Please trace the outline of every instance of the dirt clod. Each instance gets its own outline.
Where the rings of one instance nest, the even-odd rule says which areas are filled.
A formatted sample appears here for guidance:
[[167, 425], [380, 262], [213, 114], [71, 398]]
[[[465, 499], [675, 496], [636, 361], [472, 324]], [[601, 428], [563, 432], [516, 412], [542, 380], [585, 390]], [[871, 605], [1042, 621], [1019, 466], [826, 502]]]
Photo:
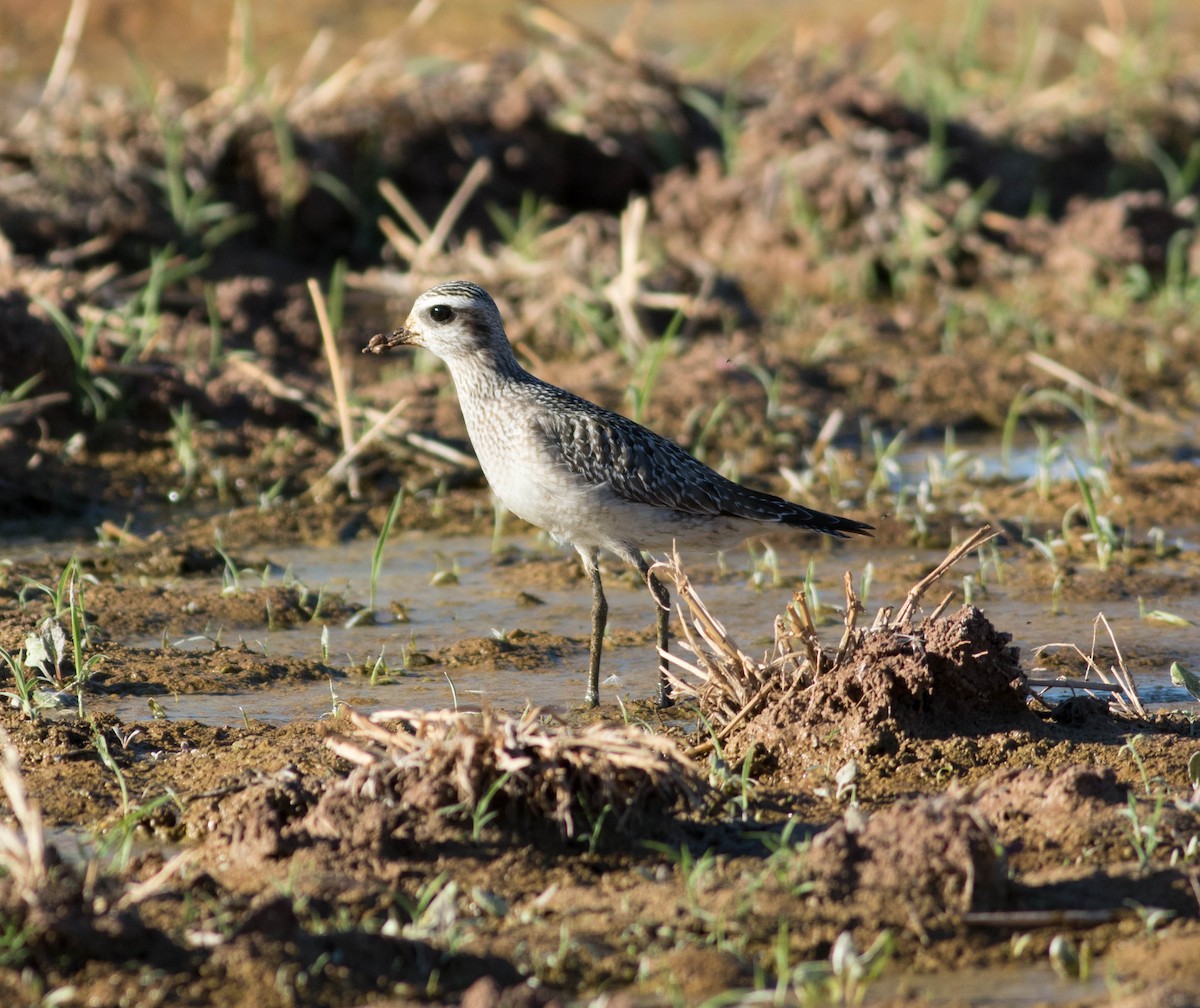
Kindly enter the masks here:
[[778, 753], [783, 766], [797, 765], [811, 751], [832, 747], [848, 755], [896, 750], [901, 737], [936, 738], [979, 731], [983, 727], [1029, 723], [1017, 652], [1008, 634], [996, 630], [980, 610], [965, 605], [957, 613], [909, 628], [884, 627], [859, 633], [840, 663], [816, 675], [808, 688], [788, 691], [751, 720], [736, 737], [742, 750], [754, 744], [767, 752]]
[[874, 919], [903, 927], [915, 917], [928, 924], [949, 922], [967, 910], [994, 910], [1004, 905], [1008, 887], [1005, 859], [988, 824], [969, 804], [951, 794], [894, 804], [864, 817], [853, 811], [814, 840], [808, 863], [819, 896], [826, 899], [864, 901]]
[[1023, 855], [1033, 851], [1076, 850], [1090, 844], [1125, 844], [1122, 814], [1128, 789], [1119, 783], [1113, 770], [1108, 767], [1070, 766], [1053, 775], [1031, 768], [1005, 770], [978, 785], [975, 792], [975, 805], [994, 826], [1001, 841]]
[[[379, 803], [403, 809], [417, 827], [422, 817], [442, 816], [471, 825], [475, 833], [492, 820], [521, 834], [558, 833], [567, 840], [591, 834], [593, 847], [601, 836], [663, 830], [674, 812], [696, 806], [705, 790], [699, 771], [668, 738], [621, 726], [596, 725], [577, 729], [555, 723], [542, 711], [533, 707], [516, 720], [485, 710], [482, 714], [438, 712], [385, 712], [370, 719], [351, 712], [357, 736], [330, 740], [332, 749], [360, 765], [346, 780], [334, 786], [314, 814], [337, 834], [337, 820], [360, 803]], [[382, 727], [385, 720], [397, 724], [394, 730]]]

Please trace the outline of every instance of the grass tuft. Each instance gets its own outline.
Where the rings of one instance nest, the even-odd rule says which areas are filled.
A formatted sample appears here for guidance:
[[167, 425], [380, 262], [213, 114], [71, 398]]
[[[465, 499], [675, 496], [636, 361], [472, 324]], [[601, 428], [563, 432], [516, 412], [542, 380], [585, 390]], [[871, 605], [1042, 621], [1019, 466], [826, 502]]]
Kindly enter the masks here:
[[581, 838], [594, 848], [596, 830], [628, 832], [657, 821], [674, 808], [695, 808], [706, 789], [703, 772], [670, 739], [624, 725], [595, 725], [574, 729], [541, 708], [530, 708], [518, 719], [495, 712], [389, 710], [366, 716], [352, 710], [347, 713], [355, 733], [327, 741], [332, 750], [359, 766], [345, 785], [355, 792], [387, 790], [402, 795], [407, 806], [440, 812], [469, 826], [475, 840], [491, 822], [527, 831], [550, 825], [565, 839]]

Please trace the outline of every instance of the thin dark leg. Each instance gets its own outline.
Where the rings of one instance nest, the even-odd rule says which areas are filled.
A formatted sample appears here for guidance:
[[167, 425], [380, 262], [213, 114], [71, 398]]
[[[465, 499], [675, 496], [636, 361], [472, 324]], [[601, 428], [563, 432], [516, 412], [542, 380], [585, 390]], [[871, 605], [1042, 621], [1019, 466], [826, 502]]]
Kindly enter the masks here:
[[[649, 566], [644, 559], [639, 556], [637, 565], [639, 572], [647, 584], [656, 602], [656, 630], [657, 646], [660, 652], [666, 652], [669, 646], [669, 632], [670, 598], [668, 588], [650, 572]], [[673, 702], [667, 675], [667, 659], [660, 654], [659, 661], [658, 706], [662, 708], [671, 706]]]
[[592, 585], [592, 630], [590, 646], [588, 681], [585, 703], [590, 706], [595, 707], [599, 705], [599, 676], [603, 639], [607, 620], [608, 608], [602, 585], [600, 571], [595, 556], [588, 561], [585, 557], [585, 563]]

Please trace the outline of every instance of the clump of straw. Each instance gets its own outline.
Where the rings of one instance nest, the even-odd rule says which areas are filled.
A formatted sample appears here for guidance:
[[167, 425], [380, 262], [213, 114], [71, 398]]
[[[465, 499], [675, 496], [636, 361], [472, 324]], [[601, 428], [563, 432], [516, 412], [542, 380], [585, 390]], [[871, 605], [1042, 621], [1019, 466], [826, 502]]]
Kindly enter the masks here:
[[627, 726], [595, 725], [574, 729], [543, 709], [532, 708], [516, 719], [487, 709], [482, 712], [388, 710], [365, 716], [350, 710], [353, 736], [328, 739], [332, 750], [359, 766], [345, 783], [353, 791], [372, 794], [390, 792], [415, 812], [440, 812], [465, 822], [497, 821], [515, 829], [534, 829], [551, 823], [566, 839], [611, 828], [625, 832], [662, 819], [675, 809], [696, 807], [705, 788], [703, 775], [672, 740]]

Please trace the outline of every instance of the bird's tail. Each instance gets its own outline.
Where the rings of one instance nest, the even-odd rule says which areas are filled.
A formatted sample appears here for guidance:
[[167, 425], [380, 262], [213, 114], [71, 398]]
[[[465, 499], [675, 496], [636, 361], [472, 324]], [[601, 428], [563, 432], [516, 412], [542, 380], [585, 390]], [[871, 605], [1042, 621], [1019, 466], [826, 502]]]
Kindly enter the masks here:
[[853, 519], [809, 509], [797, 506], [794, 513], [783, 518], [782, 523], [793, 527], [807, 529], [823, 533], [838, 538], [848, 538], [850, 534], [871, 536], [874, 527], [869, 524]]

